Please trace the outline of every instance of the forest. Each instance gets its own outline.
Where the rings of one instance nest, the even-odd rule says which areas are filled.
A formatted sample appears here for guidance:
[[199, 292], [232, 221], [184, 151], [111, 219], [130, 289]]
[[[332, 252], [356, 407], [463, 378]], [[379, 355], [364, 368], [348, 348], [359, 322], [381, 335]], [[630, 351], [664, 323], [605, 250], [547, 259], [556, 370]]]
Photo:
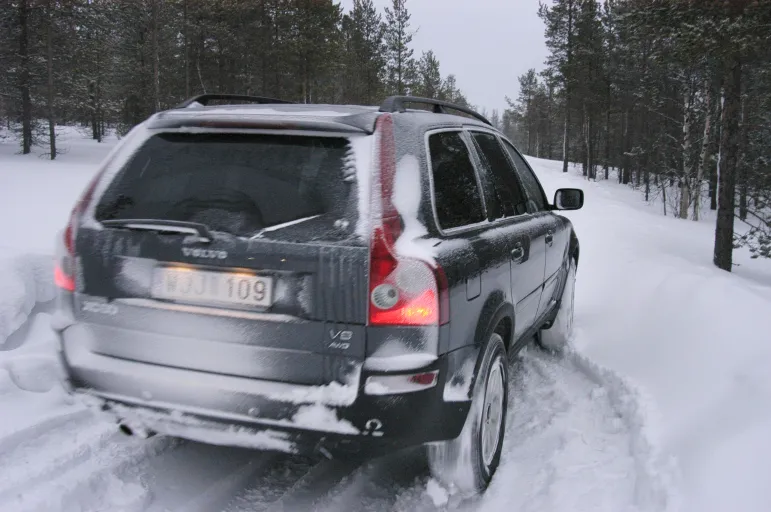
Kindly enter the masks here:
[[[491, 111], [489, 118], [528, 155], [556, 160], [579, 163], [587, 180], [614, 179], [642, 191], [646, 200], [660, 200], [665, 214], [698, 221], [708, 209], [716, 211], [714, 264], [730, 272], [733, 248], [747, 246], [755, 257], [771, 257], [771, 0], [548, 0], [534, 6], [544, 24], [548, 57], [542, 70], [531, 69], [519, 78], [505, 112]], [[255, 94], [308, 103], [379, 104], [386, 95], [404, 94], [443, 99], [470, 106], [454, 75], [442, 75], [438, 54], [429, 50], [417, 55], [411, 42], [415, 33], [406, 0], [394, 0], [381, 12], [371, 0], [355, 0], [349, 13], [333, 0], [11, 0], [0, 4], [0, 118], [19, 141], [20, 152], [29, 153], [33, 145], [46, 146], [51, 159], [56, 158], [55, 125], [77, 123], [89, 127], [93, 138], [100, 141], [108, 129], [123, 134], [153, 113], [173, 106], [192, 95], [208, 92]], [[475, 106], [487, 116], [484, 105]]]
[[[569, 162], [579, 162], [587, 179], [614, 179], [643, 191], [645, 200], [660, 199], [666, 214], [698, 221], [706, 208], [717, 211], [714, 264], [730, 272], [733, 248], [747, 246], [754, 257], [771, 257], [771, 0], [556, 0], [540, 4], [539, 16], [544, 22], [549, 56], [542, 71], [531, 70], [519, 78], [519, 93], [503, 116], [504, 129], [527, 155], [563, 160], [563, 170], [567, 172]], [[734, 222], [742, 224], [741, 237], [734, 234]]]
[[371, 0], [354, 0], [352, 11], [344, 13], [340, 4], [330, 0], [14, 0], [0, 5], [0, 70], [0, 113], [9, 125], [19, 123], [21, 152], [28, 153], [32, 144], [51, 144], [50, 158], [57, 156], [51, 137], [55, 124], [88, 123], [97, 141], [111, 126], [124, 133], [156, 111], [172, 107], [190, 96], [208, 92], [253, 94], [306, 103], [378, 104], [389, 94], [408, 94], [446, 99], [461, 104], [468, 104], [453, 75], [442, 76], [437, 55], [431, 50], [417, 56], [411, 45], [414, 32], [405, 0], [396, 0], [381, 13]]

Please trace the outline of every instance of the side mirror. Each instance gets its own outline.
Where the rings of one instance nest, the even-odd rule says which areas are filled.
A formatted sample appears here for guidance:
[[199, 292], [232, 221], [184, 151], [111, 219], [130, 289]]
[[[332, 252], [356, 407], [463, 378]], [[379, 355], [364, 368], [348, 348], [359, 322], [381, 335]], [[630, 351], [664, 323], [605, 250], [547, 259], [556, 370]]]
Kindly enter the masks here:
[[567, 188], [563, 188], [556, 191], [554, 197], [554, 210], [576, 210], [582, 208], [584, 201], [584, 194], [581, 189]]

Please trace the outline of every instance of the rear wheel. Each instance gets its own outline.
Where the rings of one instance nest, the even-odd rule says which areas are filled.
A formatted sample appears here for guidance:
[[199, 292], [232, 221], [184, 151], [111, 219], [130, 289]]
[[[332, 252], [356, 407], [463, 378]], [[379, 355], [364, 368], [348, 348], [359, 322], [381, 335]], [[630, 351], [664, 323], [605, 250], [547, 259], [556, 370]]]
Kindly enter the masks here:
[[573, 335], [574, 302], [576, 271], [576, 264], [574, 258], [570, 259], [565, 285], [563, 289], [559, 310], [551, 326], [547, 329], [542, 330], [539, 337], [540, 346], [548, 351], [557, 352], [561, 351], [566, 347]]
[[499, 464], [505, 429], [508, 398], [508, 365], [503, 341], [500, 335], [494, 333], [488, 341], [473, 391], [471, 407], [462, 431], [459, 437], [453, 440], [429, 444], [428, 449], [428, 460], [432, 475], [444, 484], [456, 488], [465, 494], [473, 494], [483, 491], [488, 485]]

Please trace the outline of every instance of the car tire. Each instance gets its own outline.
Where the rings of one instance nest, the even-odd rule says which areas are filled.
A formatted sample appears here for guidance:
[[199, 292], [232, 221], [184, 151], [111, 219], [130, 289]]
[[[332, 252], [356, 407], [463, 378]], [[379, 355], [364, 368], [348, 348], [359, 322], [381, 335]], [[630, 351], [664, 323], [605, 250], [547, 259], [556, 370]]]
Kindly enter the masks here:
[[428, 461], [432, 476], [451, 489], [456, 489], [465, 495], [478, 494], [486, 489], [499, 464], [501, 455], [505, 430], [508, 399], [508, 367], [507, 358], [502, 337], [494, 333], [486, 344], [482, 361], [473, 390], [471, 407], [460, 435], [452, 440], [429, 444], [427, 448]]
[[574, 306], [576, 271], [576, 264], [575, 259], [570, 258], [565, 284], [563, 288], [559, 309], [554, 320], [549, 328], [541, 330], [538, 340], [542, 348], [548, 351], [555, 352], [561, 352], [568, 345], [572, 338], [573, 334]]

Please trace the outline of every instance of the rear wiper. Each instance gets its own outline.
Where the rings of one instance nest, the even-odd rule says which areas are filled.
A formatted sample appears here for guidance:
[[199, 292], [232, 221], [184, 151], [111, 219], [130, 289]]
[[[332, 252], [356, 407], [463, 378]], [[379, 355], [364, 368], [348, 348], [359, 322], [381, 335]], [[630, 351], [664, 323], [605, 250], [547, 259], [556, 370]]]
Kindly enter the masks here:
[[100, 221], [104, 226], [134, 230], [150, 231], [185, 234], [198, 236], [198, 242], [209, 243], [213, 241], [213, 237], [209, 229], [205, 224], [183, 221], [152, 219], [119, 219]]
[[271, 232], [308, 221], [316, 218], [321, 216], [321, 213], [316, 215], [310, 216], [279, 224], [267, 227], [262, 229], [257, 233], [250, 238], [255, 239], [262, 238], [265, 233]]

